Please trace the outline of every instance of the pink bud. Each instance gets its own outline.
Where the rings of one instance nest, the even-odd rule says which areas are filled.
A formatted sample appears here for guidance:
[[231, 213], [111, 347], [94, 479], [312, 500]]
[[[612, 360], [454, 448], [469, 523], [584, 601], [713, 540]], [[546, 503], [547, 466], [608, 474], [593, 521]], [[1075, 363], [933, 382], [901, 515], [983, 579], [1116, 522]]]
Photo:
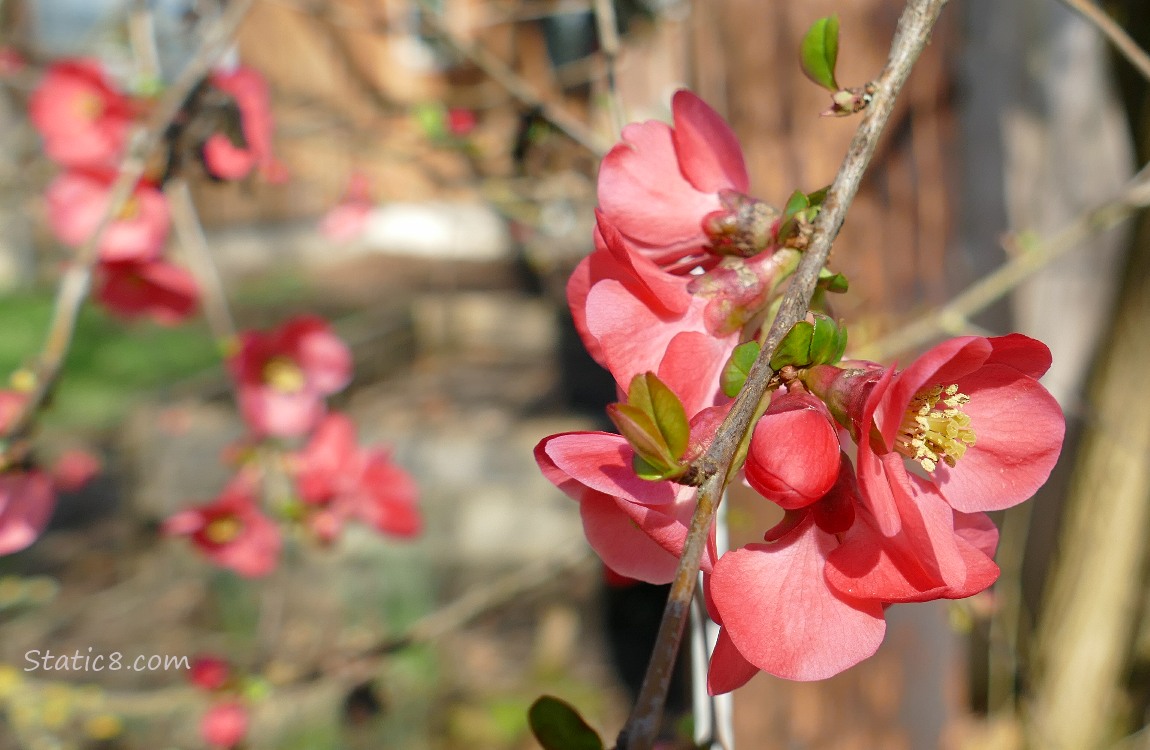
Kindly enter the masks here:
[[803, 508], [818, 500], [830, 490], [839, 474], [840, 465], [838, 436], [834, 423], [825, 405], [807, 391], [776, 394], [769, 408], [755, 427], [745, 467], [747, 482], [759, 493], [786, 509]]
[[249, 724], [249, 717], [247, 709], [240, 703], [235, 701], [229, 701], [215, 704], [206, 712], [201, 721], [200, 728], [201, 735], [207, 743], [216, 748], [233, 748], [243, 740], [247, 732]]

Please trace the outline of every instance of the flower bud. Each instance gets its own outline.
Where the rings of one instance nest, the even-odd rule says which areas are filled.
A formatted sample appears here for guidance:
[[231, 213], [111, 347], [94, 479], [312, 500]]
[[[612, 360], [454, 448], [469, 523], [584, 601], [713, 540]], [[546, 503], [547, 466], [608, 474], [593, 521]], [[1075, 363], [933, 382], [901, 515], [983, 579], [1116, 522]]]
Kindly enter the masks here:
[[840, 450], [836, 427], [825, 405], [809, 392], [801, 391], [775, 396], [769, 408], [755, 427], [745, 466], [745, 473], [748, 483], [763, 496], [788, 510], [806, 507], [823, 497], [834, 485], [840, 470]]

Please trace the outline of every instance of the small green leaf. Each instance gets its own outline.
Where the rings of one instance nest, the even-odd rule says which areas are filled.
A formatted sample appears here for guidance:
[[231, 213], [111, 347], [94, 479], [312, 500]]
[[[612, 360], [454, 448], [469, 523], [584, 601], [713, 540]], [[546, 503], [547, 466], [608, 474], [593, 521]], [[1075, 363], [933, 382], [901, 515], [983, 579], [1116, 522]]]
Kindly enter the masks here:
[[846, 277], [840, 273], [833, 273], [825, 268], [821, 270], [817, 283], [818, 287], [832, 293], [844, 293], [848, 291], [849, 283]]
[[788, 365], [799, 367], [807, 366], [810, 362], [810, 349], [814, 326], [806, 321], [798, 321], [783, 339], [773, 356], [770, 363], [773, 370], [777, 371]]
[[751, 367], [757, 358], [761, 348], [757, 341], [748, 341], [736, 347], [729, 358], [721, 375], [721, 386], [723, 393], [729, 397], [735, 397], [743, 387], [749, 374]]
[[818, 20], [812, 25], [801, 43], [800, 54], [801, 67], [806, 76], [815, 83], [833, 92], [840, 90], [835, 75], [838, 48], [839, 22], [837, 14]]
[[677, 456], [672, 456], [664, 438], [649, 415], [630, 404], [616, 403], [607, 406], [607, 414], [638, 455], [642, 457], [660, 473], [671, 469], [677, 465]]
[[627, 391], [627, 403], [639, 409], [648, 415], [653, 417], [654, 408], [652, 402], [647, 379], [646, 374], [637, 374], [632, 378]]
[[632, 469], [639, 478], [649, 481], [661, 481], [678, 478], [687, 472], [689, 466], [685, 464], [676, 464], [661, 468], [653, 465], [637, 453], [632, 456]]
[[821, 207], [824, 202], [829, 190], [829, 186], [827, 186], [806, 195], [809, 203], [812, 207]]
[[690, 433], [689, 422], [683, 406], [677, 395], [654, 374], [649, 372], [646, 376], [647, 393], [652, 407], [651, 415], [673, 457], [677, 461], [685, 452], [689, 443]]
[[786, 221], [802, 210], [810, 207], [811, 203], [807, 195], [796, 189], [788, 199], [783, 212], [783, 221]]
[[829, 363], [834, 354], [837, 343], [838, 328], [833, 320], [829, 317], [820, 313], [814, 313], [815, 322], [810, 344], [809, 359], [811, 364], [822, 364]]
[[604, 745], [598, 734], [588, 725], [575, 708], [563, 701], [552, 696], [541, 696], [529, 708], [528, 721], [533, 734], [544, 750], [604, 750]]

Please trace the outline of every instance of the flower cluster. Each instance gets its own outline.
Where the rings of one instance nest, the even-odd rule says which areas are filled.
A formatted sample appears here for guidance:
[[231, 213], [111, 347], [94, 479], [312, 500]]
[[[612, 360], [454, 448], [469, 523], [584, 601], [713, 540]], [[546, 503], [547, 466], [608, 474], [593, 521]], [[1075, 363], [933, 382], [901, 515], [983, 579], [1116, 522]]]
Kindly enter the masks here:
[[[67, 59], [52, 63], [29, 101], [30, 119], [41, 136], [46, 154], [64, 170], [48, 186], [45, 196], [48, 225], [62, 243], [76, 248], [89, 240], [105, 215], [132, 125], [153, 104], [150, 100], [125, 93], [111, 79], [97, 60]], [[109, 220], [96, 249], [98, 254], [96, 299], [113, 313], [129, 318], [147, 317], [166, 324], [180, 322], [196, 311], [198, 288], [190, 272], [164, 258], [171, 221], [162, 184], [183, 155], [176, 153], [180, 127], [172, 129], [169, 155], [163, 169], [151, 169], [137, 182], [125, 204]], [[241, 179], [257, 167], [267, 180], [281, 180], [287, 174], [271, 152], [272, 119], [266, 85], [258, 73], [243, 67], [230, 72], [217, 71], [194, 102], [201, 109], [212, 108], [233, 113], [235, 134], [212, 132], [195, 145], [207, 173], [218, 179]], [[197, 130], [188, 126], [195, 113], [189, 112], [181, 120], [186, 131]], [[212, 117], [228, 126], [229, 118]]]
[[[701, 562], [710, 615], [723, 627], [710, 664], [709, 685], [715, 693], [733, 690], [759, 671], [801, 681], [829, 677], [874, 654], [885, 634], [884, 609], [892, 603], [967, 597], [986, 589], [996, 578], [997, 531], [985, 512], [1009, 507], [1030, 497], [1047, 478], [1060, 452], [1065, 424], [1057, 403], [1037, 381], [1050, 365], [1049, 350], [1041, 343], [1018, 334], [994, 338], [962, 337], [940, 344], [902, 370], [869, 362], [840, 362], [842, 352], [797, 361], [773, 380], [769, 400], [754, 425], [742, 469], [747, 485], [783, 512], [783, 519], [756, 543], [718, 555], [712, 544]], [[673, 126], [656, 121], [630, 125], [601, 165], [595, 250], [576, 268], [567, 289], [575, 325], [592, 356], [613, 374], [625, 399], [607, 410], [622, 434], [582, 432], [549, 436], [536, 447], [536, 460], [546, 477], [579, 503], [587, 539], [609, 568], [622, 575], [659, 584], [672, 579], [695, 504], [694, 460], [704, 453], [728, 408], [735, 347], [763, 338], [781, 282], [793, 271], [805, 245], [820, 197], [796, 193], [781, 212], [747, 195], [748, 178], [737, 140], [727, 124], [697, 97], [682, 90], [673, 97]]]
[[420, 533], [422, 522], [416, 503], [419, 491], [410, 475], [394, 463], [386, 449], [359, 446], [354, 425], [346, 415], [327, 412], [325, 398], [345, 388], [352, 376], [351, 352], [323, 320], [308, 315], [292, 319], [273, 331], [245, 331], [228, 365], [235, 382], [238, 402], [251, 436], [233, 453], [240, 466], [236, 475], [214, 502], [173, 515], [163, 524], [167, 533], [186, 537], [212, 562], [247, 577], [264, 576], [275, 569], [283, 542], [281, 528], [284, 523], [320, 544], [335, 542], [347, 520], [357, 520], [384, 534], [404, 538]]

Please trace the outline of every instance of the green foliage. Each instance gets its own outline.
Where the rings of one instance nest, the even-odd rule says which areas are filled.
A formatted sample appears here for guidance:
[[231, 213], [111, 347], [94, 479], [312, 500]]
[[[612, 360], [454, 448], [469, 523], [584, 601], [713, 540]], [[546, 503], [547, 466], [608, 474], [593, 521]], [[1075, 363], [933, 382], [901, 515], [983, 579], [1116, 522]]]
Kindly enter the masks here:
[[739, 345], [733, 351], [721, 375], [721, 386], [724, 394], [733, 398], [739, 393], [745, 383], [753, 364], [759, 355], [761, 347], [757, 341], [750, 341]]
[[531, 706], [528, 712], [528, 721], [533, 734], [544, 750], [604, 750], [603, 742], [597, 733], [588, 725], [575, 708], [563, 701], [552, 696], [541, 696]]
[[806, 367], [818, 364], [834, 364], [841, 360], [847, 341], [847, 333], [845, 327], [837, 324], [827, 316], [816, 313], [814, 323], [803, 321], [796, 323], [784, 338], [771, 360], [771, 368], [777, 371], [785, 366]]
[[841, 88], [835, 79], [835, 70], [837, 62], [839, 30], [839, 21], [837, 15], [816, 20], [803, 39], [800, 48], [800, 62], [804, 74], [816, 84], [833, 92], [837, 91]]
[[629, 387], [627, 403], [614, 403], [607, 408], [608, 415], [636, 452], [635, 471], [642, 478], [654, 480], [668, 479], [681, 475], [686, 469], [679, 463], [689, 444], [690, 428], [684, 408], [676, 395], [651, 372], [634, 377]]

